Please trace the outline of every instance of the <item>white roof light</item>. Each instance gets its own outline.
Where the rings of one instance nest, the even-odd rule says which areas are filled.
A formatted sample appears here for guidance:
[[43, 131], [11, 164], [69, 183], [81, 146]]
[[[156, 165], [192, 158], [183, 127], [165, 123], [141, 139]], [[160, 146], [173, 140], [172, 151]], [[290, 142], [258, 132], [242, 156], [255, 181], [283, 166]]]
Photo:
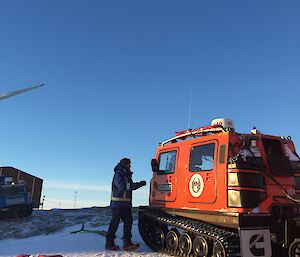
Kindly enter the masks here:
[[215, 125], [222, 125], [224, 129], [229, 128], [231, 130], [232, 130], [236, 129], [234, 128], [234, 124], [232, 120], [227, 118], [218, 118], [213, 120], [212, 120], [211, 124], [212, 126]]

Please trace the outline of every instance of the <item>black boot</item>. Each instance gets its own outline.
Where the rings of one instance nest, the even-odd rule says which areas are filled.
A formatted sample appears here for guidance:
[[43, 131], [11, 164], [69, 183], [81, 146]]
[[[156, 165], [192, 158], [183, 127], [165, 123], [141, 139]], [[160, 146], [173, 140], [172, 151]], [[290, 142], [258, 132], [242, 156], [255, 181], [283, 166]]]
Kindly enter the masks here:
[[123, 243], [123, 250], [132, 250], [137, 249], [140, 245], [137, 243], [133, 243], [130, 239], [128, 240], [124, 240]]
[[115, 240], [108, 237], [106, 239], [106, 243], [105, 248], [106, 250], [110, 250], [114, 251], [115, 250], [119, 250], [119, 246], [115, 245], [114, 241]]

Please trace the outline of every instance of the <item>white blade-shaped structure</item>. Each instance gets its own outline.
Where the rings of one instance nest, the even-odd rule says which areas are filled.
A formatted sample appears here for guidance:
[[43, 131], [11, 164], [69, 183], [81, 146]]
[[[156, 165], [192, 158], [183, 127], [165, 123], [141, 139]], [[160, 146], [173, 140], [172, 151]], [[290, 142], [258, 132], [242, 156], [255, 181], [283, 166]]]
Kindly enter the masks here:
[[2, 94], [0, 94], [0, 100], [2, 100], [16, 95], [32, 90], [40, 87], [44, 85], [45, 84], [41, 84], [39, 85], [30, 87], [19, 90], [14, 91]]

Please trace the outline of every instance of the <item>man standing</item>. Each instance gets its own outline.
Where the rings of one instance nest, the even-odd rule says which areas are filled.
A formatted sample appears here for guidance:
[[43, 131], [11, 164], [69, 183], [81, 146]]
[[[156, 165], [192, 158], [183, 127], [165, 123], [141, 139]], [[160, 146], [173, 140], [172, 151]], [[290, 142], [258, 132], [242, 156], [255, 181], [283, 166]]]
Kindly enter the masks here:
[[111, 200], [110, 206], [112, 209], [112, 219], [110, 223], [108, 233], [106, 237], [106, 244], [105, 248], [108, 250], [118, 250], [119, 248], [114, 242], [116, 232], [121, 218], [124, 223], [123, 238], [123, 250], [129, 250], [136, 249], [140, 245], [132, 243], [131, 239], [132, 235], [131, 233], [132, 225], [132, 213], [131, 209], [132, 205], [132, 191], [146, 185], [146, 181], [142, 181], [134, 183], [132, 180], [131, 163], [130, 159], [124, 157], [117, 165], [114, 169], [114, 175], [112, 183], [112, 187]]

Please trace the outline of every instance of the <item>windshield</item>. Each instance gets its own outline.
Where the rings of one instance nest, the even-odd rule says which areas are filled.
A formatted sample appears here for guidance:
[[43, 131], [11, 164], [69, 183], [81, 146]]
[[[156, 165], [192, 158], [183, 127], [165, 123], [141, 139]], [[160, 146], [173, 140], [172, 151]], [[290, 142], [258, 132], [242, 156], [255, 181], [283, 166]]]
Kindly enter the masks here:
[[0, 186], [0, 195], [3, 196], [11, 196], [26, 192], [26, 189], [24, 185], [4, 185]]

